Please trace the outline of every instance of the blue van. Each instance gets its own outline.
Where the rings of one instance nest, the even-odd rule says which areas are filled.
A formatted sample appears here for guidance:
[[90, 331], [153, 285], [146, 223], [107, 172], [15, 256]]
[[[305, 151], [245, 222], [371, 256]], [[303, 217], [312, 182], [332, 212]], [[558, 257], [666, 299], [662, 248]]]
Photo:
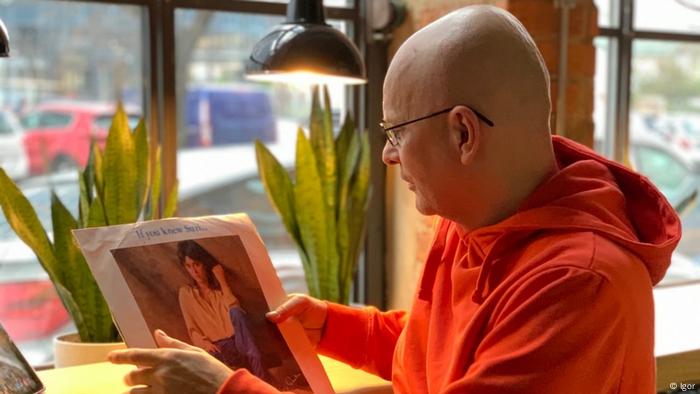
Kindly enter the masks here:
[[186, 119], [187, 137], [185, 147], [211, 146], [242, 143], [250, 143], [257, 139], [267, 143], [276, 141], [277, 135], [276, 123], [269, 95], [264, 91], [241, 87], [196, 87], [188, 89], [186, 97]]

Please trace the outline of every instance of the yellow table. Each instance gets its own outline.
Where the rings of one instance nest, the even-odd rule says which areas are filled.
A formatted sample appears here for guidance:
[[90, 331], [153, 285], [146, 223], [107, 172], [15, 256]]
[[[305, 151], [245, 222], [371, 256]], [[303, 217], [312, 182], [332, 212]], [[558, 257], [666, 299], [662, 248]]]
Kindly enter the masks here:
[[[73, 367], [39, 371], [38, 375], [46, 387], [46, 394], [122, 394], [129, 388], [123, 382], [124, 375], [135, 367], [128, 365], [116, 365], [109, 363], [99, 363]], [[387, 394], [392, 392], [389, 382], [360, 370], [354, 369], [340, 362], [321, 356], [321, 360], [334, 388], [337, 393], [372, 394]]]

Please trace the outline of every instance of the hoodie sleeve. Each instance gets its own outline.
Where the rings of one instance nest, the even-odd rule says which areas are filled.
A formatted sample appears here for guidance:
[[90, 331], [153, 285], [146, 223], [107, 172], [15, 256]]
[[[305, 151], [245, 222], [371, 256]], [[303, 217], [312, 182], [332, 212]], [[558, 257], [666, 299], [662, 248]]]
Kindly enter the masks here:
[[388, 380], [391, 379], [393, 353], [398, 339], [406, 323], [407, 315], [405, 311], [397, 311], [381, 312], [373, 307], [358, 309], [332, 303], [328, 303], [328, 315], [323, 337], [317, 349], [320, 353]]
[[282, 392], [254, 375], [245, 369], [237, 369], [218, 390], [216, 394], [235, 394], [239, 393], [256, 394], [295, 394], [292, 392]]
[[516, 289], [494, 312], [494, 325], [479, 346], [465, 375], [451, 384], [445, 393], [557, 393], [617, 393], [622, 370], [625, 337], [631, 334], [626, 326], [620, 297], [611, 284], [597, 273], [586, 269], [569, 267], [559, 267], [538, 273]]

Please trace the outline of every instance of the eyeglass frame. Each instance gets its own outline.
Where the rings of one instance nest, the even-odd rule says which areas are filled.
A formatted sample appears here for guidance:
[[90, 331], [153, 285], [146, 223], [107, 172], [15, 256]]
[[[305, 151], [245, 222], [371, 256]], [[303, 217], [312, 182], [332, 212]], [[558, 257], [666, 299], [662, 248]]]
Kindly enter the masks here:
[[[386, 128], [387, 123], [383, 121], [379, 124], [388, 140], [392, 146], [396, 146], [400, 143], [394, 130], [408, 125], [426, 119], [445, 113], [449, 112], [459, 105], [455, 105], [450, 107], [415, 119], [403, 122]], [[463, 105], [468, 108], [482, 121], [490, 127], [494, 127], [494, 123], [487, 117], [468, 105]]]

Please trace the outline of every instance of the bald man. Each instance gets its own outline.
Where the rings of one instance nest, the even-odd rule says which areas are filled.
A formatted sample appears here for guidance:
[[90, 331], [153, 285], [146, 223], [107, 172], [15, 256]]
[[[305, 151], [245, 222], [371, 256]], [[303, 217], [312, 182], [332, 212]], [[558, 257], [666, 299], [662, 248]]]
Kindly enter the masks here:
[[[641, 176], [566, 139], [549, 135], [550, 104], [548, 75], [538, 49], [521, 24], [508, 12], [485, 6], [463, 8], [440, 19], [413, 35], [402, 45], [389, 67], [384, 86], [384, 128], [388, 139], [382, 156], [387, 165], [399, 165], [401, 176], [415, 194], [418, 212], [441, 217], [410, 313], [351, 308], [296, 295], [267, 317], [277, 323], [296, 315], [319, 352], [391, 380], [395, 393], [654, 393], [655, 387], [654, 335], [652, 286], [663, 277], [680, 237], [679, 217], [658, 190]], [[159, 333], [155, 334], [162, 350], [130, 350], [112, 354], [112, 361], [142, 364], [150, 367], [127, 376], [128, 383], [149, 385], [157, 392], [182, 392], [183, 387], [202, 393], [276, 392], [245, 370], [231, 371], [201, 351]]]

